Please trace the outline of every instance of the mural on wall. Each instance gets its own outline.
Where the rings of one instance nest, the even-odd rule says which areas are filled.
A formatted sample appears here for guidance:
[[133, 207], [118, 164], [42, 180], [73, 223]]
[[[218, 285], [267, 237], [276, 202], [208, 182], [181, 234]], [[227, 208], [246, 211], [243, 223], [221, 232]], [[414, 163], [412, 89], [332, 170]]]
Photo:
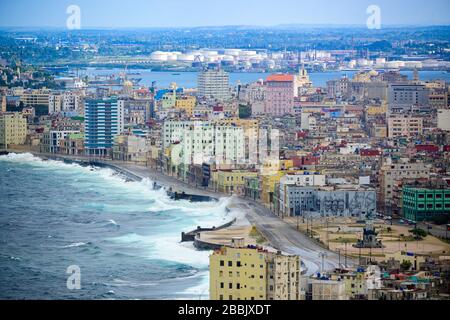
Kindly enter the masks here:
[[317, 194], [316, 203], [317, 209], [321, 215], [336, 215], [341, 216], [345, 215], [360, 216], [375, 212], [376, 204], [376, 196], [374, 191], [344, 191], [340, 192], [320, 192]]

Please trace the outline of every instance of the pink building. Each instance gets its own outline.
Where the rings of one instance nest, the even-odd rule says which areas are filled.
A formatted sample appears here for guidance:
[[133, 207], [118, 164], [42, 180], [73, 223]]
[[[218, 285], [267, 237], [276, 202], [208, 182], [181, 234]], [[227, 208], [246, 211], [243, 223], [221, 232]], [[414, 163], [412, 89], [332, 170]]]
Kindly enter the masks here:
[[269, 76], [266, 80], [265, 112], [267, 115], [280, 116], [287, 114], [294, 114], [294, 75], [278, 74]]

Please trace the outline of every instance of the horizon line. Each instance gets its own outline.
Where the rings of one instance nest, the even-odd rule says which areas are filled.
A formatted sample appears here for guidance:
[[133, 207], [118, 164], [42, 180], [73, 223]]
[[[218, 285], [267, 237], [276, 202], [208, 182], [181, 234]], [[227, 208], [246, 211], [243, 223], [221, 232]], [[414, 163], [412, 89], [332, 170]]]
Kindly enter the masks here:
[[[249, 28], [247, 29], [256, 28], [262, 29], [285, 28], [290, 28], [292, 29], [304, 27], [315, 28], [327, 28], [331, 29], [336, 28], [362, 28], [367, 29], [366, 24], [324, 24], [322, 23], [312, 24], [304, 23], [306, 24], [287, 23], [289, 24], [265, 25], [209, 25], [187, 26], [133, 26], [129, 27], [121, 26], [87, 26], [80, 29], [69, 31], [98, 30], [137, 30], [160, 29], [204, 29], [227, 28]], [[414, 28], [420, 27], [424, 28], [439, 27], [450, 27], [450, 23], [442, 24], [436, 23], [438, 24], [385, 24], [381, 26], [381, 29], [370, 30], [375, 32], [383, 30], [385, 28]], [[62, 29], [67, 30], [66, 26], [0, 26], [0, 29]]]

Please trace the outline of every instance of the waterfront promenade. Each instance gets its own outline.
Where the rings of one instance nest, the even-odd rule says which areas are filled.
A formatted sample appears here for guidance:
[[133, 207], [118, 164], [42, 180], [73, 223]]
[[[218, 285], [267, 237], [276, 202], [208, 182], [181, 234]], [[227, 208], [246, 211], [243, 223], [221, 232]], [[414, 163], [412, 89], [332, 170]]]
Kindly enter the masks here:
[[[232, 196], [206, 189], [190, 185], [173, 177], [164, 174], [149, 167], [125, 162], [102, 159], [95, 159], [83, 156], [71, 156], [52, 154], [45, 154], [27, 151], [22, 151], [19, 152], [29, 152], [39, 157], [49, 159], [64, 160], [64, 159], [76, 162], [93, 163], [99, 163], [122, 172], [139, 179], [148, 179], [167, 189], [171, 188], [178, 192], [184, 192], [188, 194], [207, 196], [218, 199], [224, 197], [231, 197], [229, 207], [234, 210], [238, 210], [243, 213], [248, 221], [255, 226], [260, 231], [270, 244], [274, 248], [290, 254], [299, 255], [306, 266], [308, 275], [325, 270], [331, 270], [339, 267], [339, 258], [338, 254], [325, 248], [304, 234], [296, 230], [294, 227], [273, 214], [268, 208], [257, 202], [236, 196]], [[351, 266], [355, 263], [351, 258], [347, 258], [347, 266]], [[341, 262], [345, 261], [341, 256]]]

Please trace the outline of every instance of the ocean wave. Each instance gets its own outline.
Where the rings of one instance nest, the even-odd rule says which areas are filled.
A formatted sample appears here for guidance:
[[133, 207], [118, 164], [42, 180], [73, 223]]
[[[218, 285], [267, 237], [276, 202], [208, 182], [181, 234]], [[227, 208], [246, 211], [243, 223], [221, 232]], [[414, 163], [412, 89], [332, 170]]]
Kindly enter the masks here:
[[74, 242], [76, 243], [72, 243], [68, 245], [63, 246], [60, 248], [67, 248], [78, 247], [88, 245], [90, 244], [90, 242], [84, 243], [86, 242]]

